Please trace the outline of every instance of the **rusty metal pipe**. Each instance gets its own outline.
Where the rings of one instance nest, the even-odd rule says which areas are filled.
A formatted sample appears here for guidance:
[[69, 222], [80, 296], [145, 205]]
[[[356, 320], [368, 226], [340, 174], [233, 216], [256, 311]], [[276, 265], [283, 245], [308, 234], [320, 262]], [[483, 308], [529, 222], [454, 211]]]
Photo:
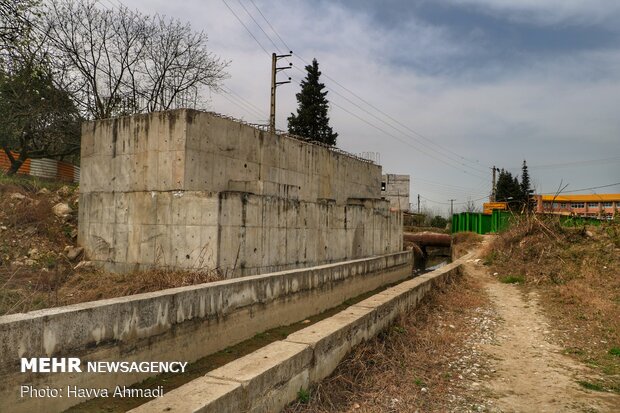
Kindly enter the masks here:
[[404, 232], [403, 238], [405, 242], [412, 242], [416, 244], [421, 247], [451, 247], [451, 237], [449, 234], [435, 233], [430, 232], [412, 233]]

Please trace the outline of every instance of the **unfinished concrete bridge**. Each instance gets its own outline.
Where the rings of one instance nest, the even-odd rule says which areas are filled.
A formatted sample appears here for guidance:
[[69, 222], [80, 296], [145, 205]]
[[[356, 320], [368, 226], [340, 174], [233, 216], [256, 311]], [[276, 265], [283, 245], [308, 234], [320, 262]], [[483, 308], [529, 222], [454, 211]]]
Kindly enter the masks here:
[[299, 388], [305, 388], [329, 374], [352, 347], [376, 334], [403, 312], [416, 305], [435, 282], [459, 270], [460, 261], [411, 281], [413, 254], [403, 250], [401, 211], [392, 211], [381, 197], [381, 167], [357, 157], [292, 137], [274, 134], [215, 114], [190, 110], [178, 110], [87, 123], [83, 126], [79, 224], [78, 239], [90, 259], [113, 271], [129, 271], [163, 267], [219, 272], [224, 281], [0, 317], [0, 412], [61, 411], [90, 397], [22, 398], [17, 390], [25, 383], [36, 387], [77, 385], [88, 388], [111, 389], [118, 385], [133, 385], [153, 375], [148, 373], [20, 373], [19, 368], [21, 358], [77, 356], [83, 361], [195, 361], [274, 327], [294, 323], [376, 289], [398, 284], [351, 306], [345, 310], [188, 383], [135, 411], [276, 412], [296, 397]]

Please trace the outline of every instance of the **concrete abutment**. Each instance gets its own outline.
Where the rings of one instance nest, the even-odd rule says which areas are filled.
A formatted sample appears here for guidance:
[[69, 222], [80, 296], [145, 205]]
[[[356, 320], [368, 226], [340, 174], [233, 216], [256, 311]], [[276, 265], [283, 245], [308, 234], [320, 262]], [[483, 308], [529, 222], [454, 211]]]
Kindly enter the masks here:
[[402, 213], [390, 210], [388, 202], [380, 198], [381, 166], [335, 150], [283, 135], [273, 134], [212, 113], [183, 109], [86, 123], [82, 132], [82, 175], [80, 198], [78, 242], [85, 247], [86, 256], [110, 270], [121, 272], [159, 267], [218, 271], [228, 277], [244, 276], [398, 252], [402, 250]]

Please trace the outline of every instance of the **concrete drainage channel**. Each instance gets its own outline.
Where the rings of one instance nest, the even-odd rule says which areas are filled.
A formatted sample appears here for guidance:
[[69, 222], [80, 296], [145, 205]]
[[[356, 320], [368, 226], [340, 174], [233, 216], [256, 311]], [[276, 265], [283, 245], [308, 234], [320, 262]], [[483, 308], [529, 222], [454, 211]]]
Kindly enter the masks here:
[[[296, 323], [279, 327], [257, 334], [252, 338], [218, 352], [205, 357], [189, 365], [185, 373], [181, 374], [170, 373], [159, 375], [131, 387], [137, 389], [156, 389], [161, 386], [166, 393], [208, 373], [212, 370], [220, 367], [260, 349], [276, 341], [286, 338], [291, 334], [335, 315], [351, 306], [360, 302], [397, 284], [393, 283], [379, 288], [375, 290], [347, 300], [343, 303], [335, 307]], [[144, 398], [133, 397], [115, 398], [103, 398], [99, 397], [83, 403], [68, 409], [63, 413], [122, 413], [147, 402]]]
[[418, 277], [403, 282], [374, 295], [351, 306], [337, 314], [291, 334], [286, 339], [274, 342], [254, 352], [229, 363], [131, 411], [135, 413], [168, 412], [278, 412], [297, 397], [298, 389], [305, 389], [329, 375], [352, 348], [382, 331], [401, 314], [415, 307], [434, 285], [458, 273], [462, 264], [475, 254], [470, 253], [452, 263]]
[[116, 386], [129, 386], [141, 382], [157, 375], [149, 372], [101, 372], [83, 371], [79, 373], [48, 373], [20, 372], [20, 358], [57, 357], [78, 357], [85, 368], [86, 362], [111, 361], [137, 362], [150, 361], [186, 361], [190, 363], [240, 343], [268, 330], [298, 322], [353, 298], [410, 277], [413, 265], [411, 252], [400, 252], [378, 256], [262, 275], [244, 277], [212, 283], [79, 304], [0, 317], [0, 410], [17, 413], [39, 411], [60, 412], [96, 396], [72, 397], [65, 392], [65, 397], [20, 397], [21, 386], [66, 389], [77, 384], [82, 388], [114, 390]]

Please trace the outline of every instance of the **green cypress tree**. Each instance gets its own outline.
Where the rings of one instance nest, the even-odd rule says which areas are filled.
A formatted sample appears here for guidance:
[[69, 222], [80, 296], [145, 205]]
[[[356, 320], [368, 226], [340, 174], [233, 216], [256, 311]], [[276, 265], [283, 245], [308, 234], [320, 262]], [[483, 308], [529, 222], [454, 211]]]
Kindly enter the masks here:
[[525, 160], [524, 159], [522, 167], [521, 180], [520, 187], [522, 195], [522, 201], [524, 205], [528, 210], [532, 208], [531, 193], [531, 186], [528, 168]]
[[329, 125], [327, 91], [324, 91], [325, 85], [318, 80], [321, 74], [317, 60], [313, 59], [312, 64], [305, 67], [307, 74], [306, 78], [301, 82], [301, 91], [296, 96], [298, 103], [297, 114], [291, 114], [288, 119], [288, 127], [289, 133], [297, 135], [333, 146], [336, 144], [337, 135]]
[[511, 173], [501, 168], [499, 175], [496, 186], [496, 200], [500, 202], [508, 202], [512, 207], [516, 204], [521, 202], [521, 189], [517, 177], [513, 177]]

